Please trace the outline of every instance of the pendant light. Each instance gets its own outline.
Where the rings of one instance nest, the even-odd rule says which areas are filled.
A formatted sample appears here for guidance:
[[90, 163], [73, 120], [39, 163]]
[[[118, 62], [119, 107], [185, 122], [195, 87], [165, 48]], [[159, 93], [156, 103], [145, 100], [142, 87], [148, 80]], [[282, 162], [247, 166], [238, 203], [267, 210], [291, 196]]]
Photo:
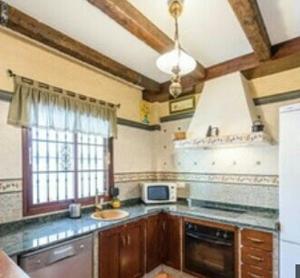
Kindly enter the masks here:
[[157, 59], [156, 64], [161, 71], [172, 75], [171, 80], [171, 84], [169, 88], [170, 94], [175, 98], [179, 96], [182, 92], [181, 80], [181, 76], [185, 75], [193, 71], [196, 67], [196, 61], [190, 56], [185, 52], [181, 48], [179, 40], [178, 19], [181, 14], [183, 10], [183, 0], [169, 0], [168, 4], [169, 6], [169, 11], [170, 15], [174, 18], [175, 24], [174, 49], [162, 55]]

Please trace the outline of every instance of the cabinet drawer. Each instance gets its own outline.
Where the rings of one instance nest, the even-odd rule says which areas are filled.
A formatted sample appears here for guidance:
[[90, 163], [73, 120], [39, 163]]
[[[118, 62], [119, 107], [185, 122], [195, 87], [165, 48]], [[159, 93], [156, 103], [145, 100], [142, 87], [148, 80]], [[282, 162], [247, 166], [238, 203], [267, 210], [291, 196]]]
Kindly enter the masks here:
[[241, 233], [242, 244], [245, 246], [250, 247], [257, 248], [268, 251], [272, 251], [273, 247], [273, 238], [272, 234], [266, 232], [262, 232], [248, 229], [244, 229]]
[[272, 270], [272, 253], [258, 249], [246, 247], [243, 247], [242, 250], [242, 261], [243, 263], [251, 265], [256, 266], [263, 268], [267, 270]]
[[260, 267], [251, 265], [243, 264], [242, 267], [242, 278], [272, 278], [272, 272]]

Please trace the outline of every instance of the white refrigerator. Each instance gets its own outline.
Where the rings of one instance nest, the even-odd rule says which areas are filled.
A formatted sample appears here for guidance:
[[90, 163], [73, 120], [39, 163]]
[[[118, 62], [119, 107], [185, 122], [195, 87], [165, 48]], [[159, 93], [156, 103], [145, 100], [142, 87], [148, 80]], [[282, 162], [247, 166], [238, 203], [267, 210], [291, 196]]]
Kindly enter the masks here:
[[297, 104], [281, 107], [280, 111], [279, 136], [279, 216], [281, 228], [280, 237], [280, 244], [279, 248], [280, 256], [280, 269], [279, 267], [280, 278], [295, 278], [295, 265], [300, 263], [300, 103]]

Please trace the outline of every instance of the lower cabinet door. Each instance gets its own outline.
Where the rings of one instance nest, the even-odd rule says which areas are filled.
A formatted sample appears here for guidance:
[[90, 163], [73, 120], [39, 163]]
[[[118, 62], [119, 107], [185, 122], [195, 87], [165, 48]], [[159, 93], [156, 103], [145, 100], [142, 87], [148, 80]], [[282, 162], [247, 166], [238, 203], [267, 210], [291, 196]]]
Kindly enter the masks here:
[[122, 245], [120, 249], [120, 278], [135, 278], [142, 277], [145, 272], [145, 228], [144, 221], [142, 220], [135, 223], [130, 224], [121, 232], [120, 236]]
[[146, 224], [147, 238], [146, 242], [147, 244], [147, 259], [146, 261], [147, 263], [146, 267], [147, 273], [151, 271], [161, 264], [162, 263], [161, 258], [162, 260], [162, 243], [161, 238], [162, 234], [161, 225], [161, 216], [159, 215], [153, 215], [155, 216], [150, 216], [147, 220]]
[[180, 270], [181, 268], [181, 254], [182, 250], [181, 245], [181, 237], [182, 231], [181, 218], [176, 216], [170, 215], [165, 215], [164, 218], [165, 224], [163, 224], [164, 228], [164, 232], [165, 254], [164, 263], [167, 265]]
[[120, 278], [120, 267], [119, 269], [120, 259], [119, 253], [120, 247], [120, 228], [112, 229], [107, 231], [101, 232], [99, 236], [99, 278]]

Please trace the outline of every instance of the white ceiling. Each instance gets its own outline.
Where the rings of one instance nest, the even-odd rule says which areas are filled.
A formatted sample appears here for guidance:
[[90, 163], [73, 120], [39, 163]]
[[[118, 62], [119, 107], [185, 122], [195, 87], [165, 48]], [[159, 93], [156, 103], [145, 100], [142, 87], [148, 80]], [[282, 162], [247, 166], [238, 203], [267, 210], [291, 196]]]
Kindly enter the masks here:
[[300, 36], [300, 0], [258, 0], [259, 7], [263, 16], [264, 21], [266, 25], [270, 39], [272, 44], [275, 44]]
[[[107, 56], [159, 82], [167, 81], [169, 77], [158, 70], [154, 64], [159, 54], [131, 34], [107, 16], [85, 0], [5, 0], [5, 1], [46, 24], [95, 49]], [[184, 12], [180, 20], [181, 43], [184, 49], [205, 66], [209, 66], [252, 52], [251, 48], [227, 0], [185, 0]], [[300, 0], [258, 0], [271, 40], [273, 44], [300, 36]], [[173, 22], [167, 11], [167, 0], [128, 0], [163, 31], [172, 38], [174, 30]]]
[[[182, 47], [205, 66], [209, 66], [251, 52], [251, 47], [236, 18], [227, 0], [186, 0], [184, 4], [184, 10], [182, 15], [179, 20], [180, 35]], [[145, 15], [163, 31], [173, 39], [174, 28], [174, 24], [172, 19], [168, 13], [167, 0], [151, 0], [151, 5], [148, 0], [143, 1], [139, 0], [128, 0], [133, 4]]]

